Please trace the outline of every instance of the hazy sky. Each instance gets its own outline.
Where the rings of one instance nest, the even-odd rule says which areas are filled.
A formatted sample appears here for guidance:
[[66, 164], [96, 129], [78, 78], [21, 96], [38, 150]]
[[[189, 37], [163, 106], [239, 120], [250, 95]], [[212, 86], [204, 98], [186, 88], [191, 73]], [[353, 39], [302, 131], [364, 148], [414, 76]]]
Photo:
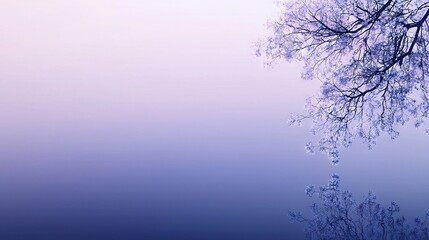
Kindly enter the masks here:
[[265, 68], [262, 60], [253, 55], [253, 43], [266, 34], [265, 23], [279, 11], [271, 1], [205, 1], [77, 0], [69, 1], [3, 0], [0, 9], [0, 153], [0, 222], [0, 235], [12, 239], [27, 238], [54, 239], [70, 237], [93, 239], [120, 236], [157, 239], [281, 239], [301, 232], [300, 227], [288, 223], [287, 210], [300, 210], [310, 203], [303, 194], [307, 184], [325, 184], [331, 173], [338, 172], [343, 179], [342, 183], [360, 196], [371, 189], [385, 203], [395, 199], [406, 214], [415, 215], [428, 210], [429, 192], [427, 149], [429, 137], [406, 127], [398, 141], [382, 139], [372, 152], [358, 144], [343, 153], [343, 159], [339, 166], [332, 166], [323, 155], [306, 155], [304, 145], [311, 137], [306, 128], [288, 127], [286, 121], [289, 113], [303, 111], [305, 98], [316, 93], [318, 83], [300, 80], [300, 64], [279, 63], [273, 69]]

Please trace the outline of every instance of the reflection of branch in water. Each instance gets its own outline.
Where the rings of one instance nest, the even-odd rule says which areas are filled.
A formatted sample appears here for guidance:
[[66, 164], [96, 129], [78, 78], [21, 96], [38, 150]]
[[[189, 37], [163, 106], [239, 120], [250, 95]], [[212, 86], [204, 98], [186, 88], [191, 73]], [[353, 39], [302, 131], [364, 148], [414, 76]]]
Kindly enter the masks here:
[[316, 196], [321, 202], [320, 204], [313, 204], [311, 207], [312, 216], [308, 218], [304, 217], [300, 212], [289, 212], [290, 216], [293, 221], [305, 223], [307, 236], [310, 239], [322, 239], [343, 240], [347, 239], [366, 240], [375, 240], [394, 239], [394, 240], [407, 239], [414, 240], [429, 239], [429, 234], [424, 222], [419, 218], [415, 218], [413, 223], [406, 223], [404, 216], [395, 216], [399, 211], [399, 206], [393, 202], [387, 207], [382, 206], [376, 201], [376, 197], [370, 193], [360, 202], [356, 202], [353, 198], [351, 192], [339, 189], [339, 176], [334, 174], [327, 185], [322, 187], [309, 186], [306, 191], [307, 195], [310, 197]]

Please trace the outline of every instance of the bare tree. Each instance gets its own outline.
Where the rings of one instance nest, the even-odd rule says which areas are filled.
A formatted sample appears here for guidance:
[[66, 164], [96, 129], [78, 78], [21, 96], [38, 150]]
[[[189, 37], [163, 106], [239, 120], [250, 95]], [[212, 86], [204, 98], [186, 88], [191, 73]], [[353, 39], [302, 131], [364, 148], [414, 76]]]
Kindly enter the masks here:
[[280, 59], [304, 61], [305, 65], [303, 79], [319, 79], [322, 83], [320, 94], [308, 100], [306, 114], [292, 117], [292, 123], [299, 123], [304, 119], [309, 118], [313, 120], [312, 132], [321, 136], [318, 142], [306, 144], [308, 152], [321, 151], [329, 155], [334, 164], [339, 160], [339, 147], [349, 147], [353, 140], [360, 137], [371, 147], [382, 132], [389, 134], [392, 139], [399, 135], [397, 127], [411, 121], [419, 128], [427, 117], [429, 110], [428, 90], [429, 60], [429, 1], [425, 0], [287, 0], [280, 4], [283, 12], [279, 18], [270, 24], [272, 34], [260, 42], [257, 54], [267, 56], [270, 63]]

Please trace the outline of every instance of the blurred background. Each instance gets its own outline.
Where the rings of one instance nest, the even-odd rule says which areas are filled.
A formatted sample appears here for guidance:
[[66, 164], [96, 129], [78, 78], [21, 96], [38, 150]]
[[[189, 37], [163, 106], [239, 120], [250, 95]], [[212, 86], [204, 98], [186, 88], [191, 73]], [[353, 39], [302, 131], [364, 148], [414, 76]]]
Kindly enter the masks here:
[[75, 0], [71, 1], [43, 0], [39, 1], [1, 0], [0, 14], [0, 238], [7, 239], [296, 239], [304, 237], [302, 226], [290, 223], [287, 213], [289, 209], [305, 211], [312, 202], [303, 192], [308, 184], [324, 185], [332, 173], [340, 174], [342, 187], [352, 191], [358, 199], [371, 190], [383, 202], [397, 201], [406, 217], [422, 216], [429, 209], [428, 150], [429, 137], [420, 131], [404, 126], [398, 140], [381, 139], [371, 152], [358, 143], [343, 152], [340, 165], [332, 166], [325, 155], [306, 155], [304, 145], [312, 139], [307, 127], [289, 127], [286, 122], [290, 113], [302, 113], [306, 98], [317, 93], [319, 83], [300, 80], [301, 65], [297, 63], [278, 63], [272, 68], [264, 67], [264, 60], [254, 56], [254, 42], [268, 34], [265, 22], [276, 17], [280, 9], [271, 1], [220, 0], [216, 1]]

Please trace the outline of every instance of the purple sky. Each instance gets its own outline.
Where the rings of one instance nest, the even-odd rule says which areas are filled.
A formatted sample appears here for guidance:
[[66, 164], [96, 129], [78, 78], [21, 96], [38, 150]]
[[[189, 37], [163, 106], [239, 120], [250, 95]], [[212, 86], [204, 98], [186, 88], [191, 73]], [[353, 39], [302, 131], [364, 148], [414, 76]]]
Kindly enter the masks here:
[[[300, 64], [279, 63], [272, 69], [264, 68], [262, 59], [254, 57], [252, 44], [266, 33], [264, 25], [269, 18], [276, 16], [277, 8], [271, 1], [137, 1], [84, 0], [64, 1], [28, 1], [4, 0], [0, 9], [0, 129], [0, 189], [5, 197], [0, 205], [5, 214], [0, 220], [13, 219], [10, 229], [22, 230], [31, 219], [42, 222], [48, 230], [52, 219], [63, 218], [65, 227], [68, 218], [87, 218], [85, 211], [95, 215], [84, 223], [90, 226], [100, 223], [96, 218], [128, 219], [128, 223], [141, 224], [154, 239], [172, 236], [213, 236], [237, 238], [253, 236], [283, 238], [293, 229], [285, 215], [287, 210], [303, 208], [309, 203], [303, 194], [307, 184], [324, 184], [333, 172], [339, 172], [345, 186], [362, 195], [371, 189], [384, 201], [396, 200], [403, 210], [413, 215], [429, 209], [429, 185], [427, 179], [427, 135], [405, 127], [399, 140], [392, 142], [383, 138], [372, 152], [358, 144], [344, 152], [341, 165], [333, 167], [323, 155], [305, 155], [304, 146], [311, 137], [306, 128], [288, 127], [286, 121], [290, 113], [303, 111], [305, 98], [317, 93], [318, 83], [300, 80]], [[63, 209], [70, 214], [59, 215], [58, 209]], [[17, 233], [5, 231], [12, 236]], [[188, 216], [183, 209], [192, 213]]]

